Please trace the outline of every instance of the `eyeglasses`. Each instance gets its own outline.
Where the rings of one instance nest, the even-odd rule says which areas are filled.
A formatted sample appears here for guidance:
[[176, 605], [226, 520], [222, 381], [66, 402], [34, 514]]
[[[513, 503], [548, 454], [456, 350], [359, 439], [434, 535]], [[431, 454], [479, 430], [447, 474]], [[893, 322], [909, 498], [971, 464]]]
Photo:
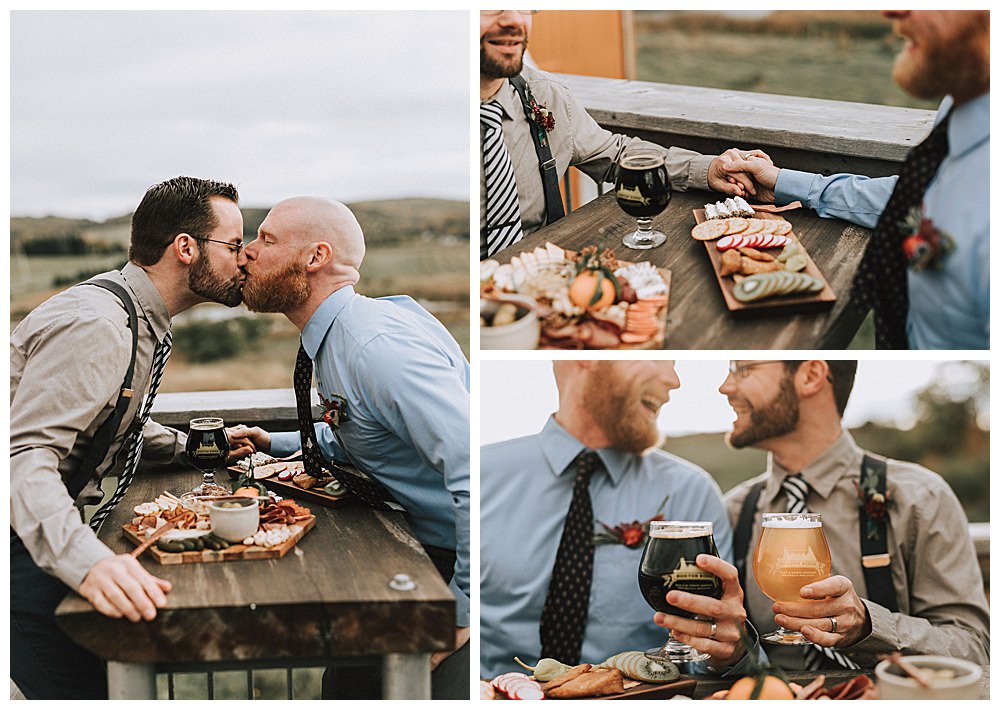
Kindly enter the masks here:
[[[505, 10], [481, 10], [481, 15], [489, 17], [496, 17], [508, 11]], [[539, 10], [514, 10], [519, 14], [525, 16], [530, 16], [539, 12]]]
[[772, 364], [785, 362], [781, 360], [773, 360], [769, 361], [760, 361], [738, 366], [735, 362], [730, 362], [728, 369], [730, 373], [738, 380], [743, 380], [749, 376], [751, 370], [756, 367], [768, 364]]
[[222, 244], [228, 246], [233, 253], [238, 256], [245, 246], [242, 242], [236, 243], [228, 242], [201, 237], [194, 237], [195, 240], [201, 241], [212, 242]]

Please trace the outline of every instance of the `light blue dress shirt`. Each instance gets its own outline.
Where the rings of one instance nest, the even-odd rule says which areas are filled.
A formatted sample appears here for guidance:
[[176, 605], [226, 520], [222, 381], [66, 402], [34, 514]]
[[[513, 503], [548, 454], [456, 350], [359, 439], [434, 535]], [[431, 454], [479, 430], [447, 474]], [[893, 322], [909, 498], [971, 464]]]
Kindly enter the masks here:
[[[989, 93], [953, 109], [948, 129], [949, 151], [924, 194], [923, 212], [938, 230], [951, 236], [955, 243], [955, 250], [945, 257], [942, 268], [908, 272], [909, 308], [907, 330], [910, 347], [914, 349], [989, 349], [989, 227], [990, 217], [989, 168]], [[828, 177], [786, 169], [781, 169], [775, 189], [776, 204], [785, 204], [798, 200], [824, 217], [836, 217], [870, 228], [875, 226], [895, 186], [897, 177], [873, 178], [839, 173]], [[952, 105], [951, 97], [946, 97], [939, 108], [937, 120], [941, 119]]]
[[[540, 655], [539, 622], [572, 493], [575, 471], [568, 467], [585, 447], [552, 417], [539, 434], [481, 448], [480, 557], [480, 672], [483, 679], [518, 669], [514, 656], [532, 665]], [[589, 488], [595, 520], [612, 526], [637, 520], [642, 522], [656, 515], [663, 498], [670, 496], [661, 514], [668, 520], [712, 521], [720, 556], [731, 562], [732, 535], [729, 520], [717, 484], [704, 470], [659, 449], [641, 456], [606, 447], [597, 451], [606, 470], [594, 473]], [[598, 664], [615, 653], [627, 650], [644, 650], [664, 644], [667, 632], [652, 622], [654, 611], [641, 596], [637, 579], [642, 547], [631, 549], [619, 544], [596, 545], [588, 617], [580, 661]]]
[[[339, 429], [340, 436], [351, 457], [345, 456], [325, 422], [316, 424], [317, 440], [327, 458], [346, 462], [353, 459], [359, 467], [382, 482], [406, 511], [412, 531], [420, 543], [456, 551], [457, 558], [451, 588], [456, 598], [456, 625], [469, 626], [469, 485], [470, 481], [469, 364], [455, 340], [433, 316], [406, 295], [372, 299], [356, 294], [350, 285], [332, 293], [313, 314], [302, 333], [302, 344], [315, 365], [318, 391], [326, 398], [335, 393], [347, 399], [347, 419]], [[272, 433], [271, 453], [279, 457], [301, 448], [299, 432]]]

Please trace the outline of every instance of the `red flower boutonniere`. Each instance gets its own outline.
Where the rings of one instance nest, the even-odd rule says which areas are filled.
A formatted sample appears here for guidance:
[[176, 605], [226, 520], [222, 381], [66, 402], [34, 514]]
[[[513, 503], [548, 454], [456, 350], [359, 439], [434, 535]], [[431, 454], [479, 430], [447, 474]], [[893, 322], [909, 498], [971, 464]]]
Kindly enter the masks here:
[[526, 107], [531, 111], [532, 119], [541, 130], [539, 134], [540, 140], [544, 143], [546, 133], [551, 132], [555, 126], [555, 119], [551, 111], [549, 111], [545, 105], [537, 102], [532, 93], [530, 87], [525, 86], [525, 98], [527, 102]]
[[321, 394], [319, 395], [324, 411], [322, 419], [328, 426], [335, 430], [339, 428], [342, 423], [348, 419], [347, 406], [347, 402], [346, 397], [333, 393], [328, 400]]
[[902, 244], [902, 248], [910, 269], [916, 272], [931, 268], [940, 268], [944, 259], [954, 248], [954, 238], [936, 228], [932, 220], [924, 217], [921, 208], [914, 207], [910, 211], [901, 226], [905, 236]]
[[662, 512], [669, 498], [669, 494], [662, 501], [655, 516], [642, 522], [635, 520], [631, 522], [611, 526], [601, 521], [597, 521], [603, 529], [596, 531], [592, 542], [595, 546], [603, 544], [619, 544], [633, 549], [643, 546], [648, 535], [649, 525], [652, 521], [663, 520]]
[[867, 514], [867, 526], [866, 537], [871, 540], [878, 540], [878, 523], [887, 519], [887, 509], [891, 496], [891, 491], [887, 490], [884, 495], [877, 491], [877, 476], [873, 470], [863, 467], [860, 482], [855, 482], [857, 494], [857, 503], [859, 508], [863, 508]]

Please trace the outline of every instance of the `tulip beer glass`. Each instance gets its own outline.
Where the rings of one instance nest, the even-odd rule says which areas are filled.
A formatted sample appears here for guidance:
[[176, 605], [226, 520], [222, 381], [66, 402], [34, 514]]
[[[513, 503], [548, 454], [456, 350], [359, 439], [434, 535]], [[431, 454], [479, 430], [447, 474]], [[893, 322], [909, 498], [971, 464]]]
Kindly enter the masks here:
[[[812, 513], [764, 513], [761, 532], [752, 560], [754, 577], [762, 592], [774, 602], [805, 602], [798, 592], [804, 586], [829, 577], [831, 569], [831, 554], [823, 529], [820, 515]], [[775, 644], [788, 645], [806, 645], [810, 643], [802, 634], [779, 626], [775, 631], [761, 638], [765, 641]]]
[[[695, 560], [699, 554], [718, 556], [711, 522], [651, 521], [649, 535], [640, 564], [638, 576], [639, 586], [645, 600], [654, 610], [688, 618], [699, 618], [690, 612], [673, 606], [666, 601], [666, 594], [673, 589], [720, 599], [723, 591], [721, 579], [697, 567]], [[648, 650], [645, 655], [652, 660], [666, 660], [674, 662], [686, 662], [706, 660], [710, 657], [673, 638], [671, 633], [662, 648]]]
[[223, 496], [231, 494], [229, 490], [215, 482], [214, 470], [226, 462], [230, 448], [222, 418], [212, 417], [190, 419], [188, 436], [185, 451], [195, 467], [203, 472], [203, 482], [192, 491], [197, 496]]
[[662, 232], [650, 230], [652, 219], [666, 209], [671, 196], [669, 182], [663, 154], [655, 149], [636, 148], [626, 150], [619, 161], [615, 189], [616, 199], [622, 210], [637, 219], [637, 230], [623, 237], [623, 245], [633, 249], [648, 249], [661, 245], [667, 238]]

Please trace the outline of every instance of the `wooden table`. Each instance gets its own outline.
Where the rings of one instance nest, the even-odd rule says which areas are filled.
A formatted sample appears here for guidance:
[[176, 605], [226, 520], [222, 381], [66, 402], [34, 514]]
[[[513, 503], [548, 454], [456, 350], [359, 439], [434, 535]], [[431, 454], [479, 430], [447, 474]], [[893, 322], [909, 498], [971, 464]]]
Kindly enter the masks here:
[[721, 198], [719, 194], [693, 191], [675, 193], [666, 211], [653, 220], [653, 227], [668, 235], [664, 245], [650, 250], [634, 250], [622, 246], [621, 236], [635, 229], [635, 220], [621, 210], [610, 192], [529, 236], [493, 257], [505, 264], [516, 254], [550, 242], [575, 252], [591, 244], [612, 248], [621, 261], [647, 261], [673, 272], [665, 341], [666, 349], [791, 349], [796, 350], [839, 349], [847, 347], [865, 316], [849, 304], [850, 286], [870, 236], [870, 231], [839, 220], [819, 218], [812, 210], [800, 209], [785, 213], [794, 231], [838, 297], [830, 310], [798, 315], [730, 315], [703, 244], [691, 238], [690, 232], [695, 222], [692, 210]]
[[[738, 678], [720, 678], [716, 676], [698, 675], [696, 676], [687, 676], [698, 680], [694, 695], [694, 699], [703, 699], [720, 690], [728, 689]], [[831, 687], [859, 675], [861, 671], [845, 670], [829, 670], [821, 672], [826, 678], [823, 687]], [[790, 681], [802, 685], [806, 685], [818, 676], [819, 672], [809, 671], [787, 671], [786, 675]], [[982, 666], [983, 674], [980, 683], [980, 699], [989, 699], [989, 666]], [[875, 681], [874, 669], [865, 669], [864, 672]]]
[[[375, 655], [383, 657], [383, 697], [430, 699], [430, 653], [451, 648], [455, 618], [454, 598], [399, 514], [375, 512], [358, 502], [334, 509], [306, 503], [318, 519], [314, 528], [282, 559], [161, 566], [146, 555], [140, 560], [150, 572], [173, 583], [167, 605], [153, 622], [132, 623], [103, 616], [81, 597], [71, 593], [56, 610], [57, 622], [77, 643], [107, 661], [110, 698], [114, 699], [156, 698], [155, 671], [193, 663], [207, 671], [214, 665], [316, 662], [316, 666], [335, 658]], [[167, 490], [179, 495], [193, 487], [202, 476], [194, 470], [173, 469], [166, 473], [140, 475], [101, 528], [100, 538], [116, 552], [125, 553], [134, 548], [121, 534], [121, 526], [131, 519], [132, 507]], [[394, 591], [388, 584], [396, 574], [406, 574], [416, 585], [412, 591]]]

